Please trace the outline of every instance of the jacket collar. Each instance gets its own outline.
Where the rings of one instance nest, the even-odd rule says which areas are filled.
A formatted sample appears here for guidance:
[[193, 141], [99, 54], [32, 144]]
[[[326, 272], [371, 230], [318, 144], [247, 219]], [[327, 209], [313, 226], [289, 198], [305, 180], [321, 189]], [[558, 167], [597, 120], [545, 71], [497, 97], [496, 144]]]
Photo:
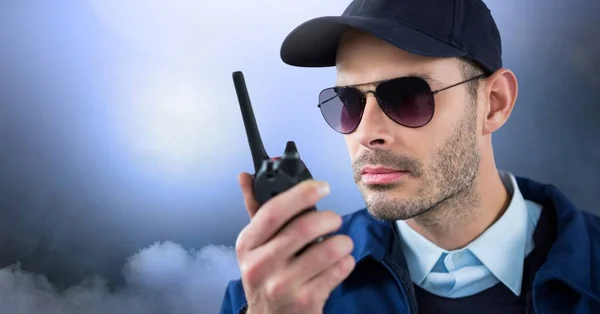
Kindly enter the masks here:
[[545, 283], [555, 280], [562, 282], [578, 293], [600, 302], [600, 269], [592, 265], [600, 265], [600, 219], [577, 209], [575, 205], [557, 188], [553, 185], [541, 184], [525, 178], [517, 178], [518, 184], [525, 198], [541, 204], [545, 210], [554, 210], [556, 214], [556, 238], [547, 255], [546, 261], [537, 272], [533, 284], [535, 289], [541, 289]]
[[[561, 281], [578, 293], [585, 295], [600, 302], [600, 269], [591, 265], [600, 265], [600, 223], [600, 219], [577, 209], [562, 192], [552, 185], [543, 184], [521, 177], [516, 177], [518, 186], [522, 193], [524, 198], [540, 204], [546, 209], [555, 211], [557, 220], [557, 237], [548, 254], [546, 261], [538, 271], [534, 281], [534, 288], [538, 289], [546, 282], [553, 280]], [[368, 256], [380, 262], [392, 247], [394, 232], [394, 222], [377, 220], [370, 215], [366, 209], [362, 209], [344, 217], [344, 224], [339, 232], [347, 234], [353, 239], [355, 247], [352, 254], [358, 264]]]
[[343, 217], [343, 224], [341, 229], [337, 233], [346, 234], [351, 237], [354, 242], [354, 248], [352, 254], [358, 264], [367, 257], [373, 258], [377, 261], [381, 261], [388, 252], [391, 247], [393, 240], [394, 233], [393, 228], [393, 222], [387, 221], [379, 220], [370, 215], [366, 209], [362, 209]]

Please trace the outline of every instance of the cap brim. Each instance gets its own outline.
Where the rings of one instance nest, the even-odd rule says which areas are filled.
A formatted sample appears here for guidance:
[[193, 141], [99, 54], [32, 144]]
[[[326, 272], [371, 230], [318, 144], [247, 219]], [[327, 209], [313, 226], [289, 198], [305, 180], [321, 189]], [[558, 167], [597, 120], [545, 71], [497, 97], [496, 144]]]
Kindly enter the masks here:
[[330, 67], [336, 65], [336, 55], [339, 42], [344, 33], [352, 28], [367, 32], [403, 50], [419, 55], [437, 57], [456, 57], [467, 56], [465, 52], [429, 35], [397, 22], [377, 18], [357, 16], [329, 16], [316, 18], [308, 21], [295, 28], [283, 41], [280, 52], [282, 60], [288, 65], [303, 67]]

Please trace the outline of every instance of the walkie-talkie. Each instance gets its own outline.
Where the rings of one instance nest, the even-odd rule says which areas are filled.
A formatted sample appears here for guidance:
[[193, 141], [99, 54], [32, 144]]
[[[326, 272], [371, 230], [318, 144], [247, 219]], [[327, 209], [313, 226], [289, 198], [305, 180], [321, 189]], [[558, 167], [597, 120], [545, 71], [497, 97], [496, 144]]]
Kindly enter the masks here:
[[[308, 179], [312, 179], [312, 175], [304, 163], [300, 158], [295, 142], [291, 141], [287, 142], [283, 155], [280, 157], [270, 158], [265, 149], [257, 125], [244, 77], [242, 71], [237, 71], [233, 73], [233, 79], [240, 107], [250, 149], [255, 169], [254, 180], [254, 191], [256, 200], [261, 206], [273, 197], [291, 188], [301, 182]], [[311, 206], [301, 213], [311, 210], [316, 210], [316, 206]], [[323, 241], [321, 236], [315, 242]]]

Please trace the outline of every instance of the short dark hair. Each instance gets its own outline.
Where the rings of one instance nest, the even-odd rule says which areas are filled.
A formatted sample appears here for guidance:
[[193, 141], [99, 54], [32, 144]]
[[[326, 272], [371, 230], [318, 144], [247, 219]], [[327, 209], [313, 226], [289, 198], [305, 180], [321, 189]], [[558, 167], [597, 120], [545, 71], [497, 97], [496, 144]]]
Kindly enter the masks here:
[[[463, 76], [465, 80], [467, 80], [485, 73], [482, 66], [481, 66], [476, 62], [470, 59], [462, 57], [464, 58], [459, 58], [461, 65], [461, 71]], [[479, 80], [473, 80], [469, 82], [468, 81], [467, 86], [469, 94], [475, 99], [477, 96], [477, 90], [479, 86]]]

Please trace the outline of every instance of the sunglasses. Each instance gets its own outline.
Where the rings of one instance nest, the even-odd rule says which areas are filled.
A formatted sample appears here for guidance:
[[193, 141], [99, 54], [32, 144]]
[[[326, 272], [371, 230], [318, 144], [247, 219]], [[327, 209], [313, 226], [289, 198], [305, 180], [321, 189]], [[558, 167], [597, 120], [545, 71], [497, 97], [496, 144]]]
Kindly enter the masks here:
[[486, 73], [438, 90], [432, 91], [430, 86], [425, 79], [413, 76], [396, 78], [379, 82], [375, 90], [363, 92], [352, 86], [335, 87], [327, 88], [320, 92], [318, 106], [324, 118], [329, 126], [339, 133], [346, 134], [352, 133], [360, 124], [366, 104], [366, 93], [372, 93], [376, 99], [379, 106], [386, 116], [398, 124], [411, 128], [423, 127], [431, 121], [434, 115], [435, 107], [434, 95], [450, 88], [475, 80], [483, 78], [490, 75]]

